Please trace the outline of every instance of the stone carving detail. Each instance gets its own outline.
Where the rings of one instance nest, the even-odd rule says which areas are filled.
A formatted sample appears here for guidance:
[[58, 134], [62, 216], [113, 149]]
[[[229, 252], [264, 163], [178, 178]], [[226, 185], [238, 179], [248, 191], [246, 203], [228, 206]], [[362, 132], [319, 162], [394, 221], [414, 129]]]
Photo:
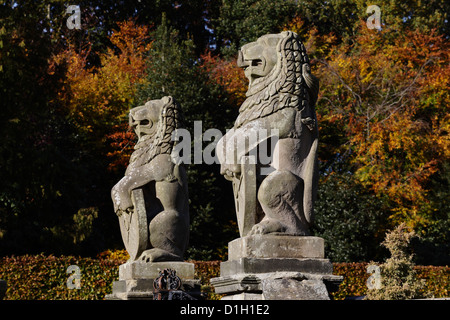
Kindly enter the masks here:
[[[314, 218], [313, 207], [318, 181], [317, 158], [318, 133], [315, 108], [319, 87], [318, 80], [310, 72], [309, 60], [304, 46], [295, 32], [287, 31], [279, 34], [271, 34], [260, 37], [257, 41], [245, 45], [239, 50], [238, 65], [245, 69], [245, 74], [249, 81], [249, 87], [246, 94], [247, 98], [241, 106], [234, 127], [219, 142], [216, 149], [218, 158], [221, 164], [221, 173], [233, 183], [238, 220], [241, 236], [275, 233], [299, 236], [309, 235], [309, 228]], [[272, 158], [269, 164], [263, 164], [256, 150], [269, 141], [272, 146]], [[248, 138], [248, 143], [243, 146], [236, 146], [236, 140]], [[268, 135], [257, 135], [262, 129], [267, 131]], [[258, 155], [252, 162], [251, 154]]]
[[168, 261], [182, 261], [184, 252], [187, 245], [189, 233], [189, 219], [187, 177], [183, 165], [172, 162], [171, 153], [175, 143], [172, 139], [172, 133], [182, 125], [182, 114], [179, 106], [172, 97], [164, 97], [160, 100], [150, 100], [145, 105], [134, 108], [130, 111], [129, 118], [130, 125], [136, 133], [138, 140], [124, 176], [112, 189], [111, 193], [115, 212], [118, 216], [123, 240], [131, 261], [138, 260], [147, 262]]

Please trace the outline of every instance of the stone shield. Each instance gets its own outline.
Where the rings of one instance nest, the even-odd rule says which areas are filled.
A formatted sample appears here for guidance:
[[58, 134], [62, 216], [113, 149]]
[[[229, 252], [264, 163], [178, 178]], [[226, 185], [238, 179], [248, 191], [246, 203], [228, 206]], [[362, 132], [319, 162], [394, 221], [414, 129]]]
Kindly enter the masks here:
[[130, 260], [135, 260], [141, 255], [143, 251], [147, 249], [148, 241], [148, 228], [147, 217], [144, 198], [144, 194], [142, 189], [137, 189], [132, 191], [131, 195], [134, 209], [131, 212], [125, 213], [119, 216], [119, 222], [122, 238], [126, 249], [130, 256]]
[[240, 178], [233, 178], [233, 188], [234, 192], [238, 226], [241, 238], [242, 237], [246, 236], [257, 222], [257, 200], [256, 196], [257, 192], [256, 173], [256, 165], [254, 156], [244, 156], [242, 166]]

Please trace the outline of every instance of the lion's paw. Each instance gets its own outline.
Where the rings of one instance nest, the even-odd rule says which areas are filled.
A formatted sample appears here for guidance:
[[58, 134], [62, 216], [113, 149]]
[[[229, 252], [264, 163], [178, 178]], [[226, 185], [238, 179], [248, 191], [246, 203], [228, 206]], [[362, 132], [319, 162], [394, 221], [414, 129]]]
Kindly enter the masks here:
[[153, 248], [143, 252], [139, 258], [140, 261], [147, 262], [151, 262], [170, 261], [179, 261], [183, 259], [174, 254], [162, 249], [157, 248]]
[[286, 228], [277, 220], [273, 219], [267, 219], [263, 220], [259, 223], [253, 226], [250, 232], [249, 231], [249, 235], [256, 235], [267, 234], [277, 232], [284, 232]]

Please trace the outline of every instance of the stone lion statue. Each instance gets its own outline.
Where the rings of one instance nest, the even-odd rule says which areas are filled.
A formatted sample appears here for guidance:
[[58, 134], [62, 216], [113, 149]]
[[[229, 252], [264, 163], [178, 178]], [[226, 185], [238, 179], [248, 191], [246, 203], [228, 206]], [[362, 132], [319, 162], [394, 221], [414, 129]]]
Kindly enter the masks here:
[[[233, 182], [237, 213], [241, 236], [273, 233], [293, 235], [309, 235], [309, 228], [314, 218], [313, 207], [318, 181], [317, 154], [318, 138], [318, 130], [315, 112], [315, 105], [318, 95], [319, 86], [318, 79], [311, 75], [309, 61], [305, 48], [296, 33], [289, 31], [261, 36], [257, 41], [244, 45], [239, 51], [237, 65], [245, 69], [245, 74], [249, 81], [249, 85], [245, 100], [239, 110], [239, 114], [232, 129], [217, 143], [216, 151], [221, 167], [221, 173], [229, 180]], [[272, 154], [270, 163], [263, 163], [260, 158], [260, 153], [254, 151], [259, 149], [263, 143], [268, 144]], [[235, 144], [238, 139], [247, 141], [244, 146]], [[254, 155], [254, 166], [249, 159], [250, 153]], [[267, 135], [257, 134], [266, 129]]]
[[172, 133], [182, 125], [182, 114], [179, 106], [172, 97], [163, 97], [162, 99], [148, 101], [144, 105], [131, 109], [129, 116], [130, 125], [134, 130], [138, 138], [124, 176], [112, 189], [111, 193], [115, 212], [119, 217], [122, 235], [127, 250], [130, 254], [131, 260], [139, 259], [147, 262], [166, 261], [181, 261], [187, 245], [189, 233], [189, 218], [187, 176], [183, 165], [174, 163], [171, 159], [171, 153], [175, 143], [172, 139]]

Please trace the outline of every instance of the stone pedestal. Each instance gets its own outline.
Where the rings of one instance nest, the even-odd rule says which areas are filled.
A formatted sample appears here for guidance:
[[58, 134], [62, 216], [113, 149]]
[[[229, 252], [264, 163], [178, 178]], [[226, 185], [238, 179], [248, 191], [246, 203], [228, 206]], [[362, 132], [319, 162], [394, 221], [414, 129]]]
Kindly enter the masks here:
[[229, 243], [229, 260], [221, 263], [220, 277], [211, 279], [211, 283], [218, 294], [225, 294], [224, 300], [330, 300], [329, 292], [336, 291], [343, 278], [332, 274], [333, 268], [332, 264], [328, 259], [324, 259], [324, 239], [317, 237], [302, 237], [282, 235], [255, 235], [236, 239]]
[[128, 262], [119, 266], [119, 281], [113, 282], [113, 292], [105, 297], [106, 300], [153, 300], [153, 280], [159, 276], [159, 272], [165, 269], [172, 269], [176, 271], [176, 275], [181, 279], [182, 285], [181, 290], [198, 299], [200, 296], [200, 280], [194, 279], [194, 264], [185, 262], [152, 262], [135, 261], [133, 262]]

